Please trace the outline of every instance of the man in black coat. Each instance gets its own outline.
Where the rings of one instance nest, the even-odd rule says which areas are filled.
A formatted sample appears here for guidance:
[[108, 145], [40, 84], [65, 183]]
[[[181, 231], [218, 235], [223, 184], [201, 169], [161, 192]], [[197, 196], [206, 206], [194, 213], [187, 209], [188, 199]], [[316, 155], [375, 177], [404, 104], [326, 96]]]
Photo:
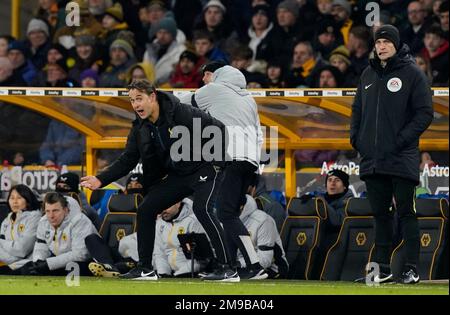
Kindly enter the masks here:
[[[222, 151], [219, 155], [205, 156], [202, 150], [211, 145], [207, 139], [200, 139], [202, 134], [225, 134], [225, 128], [222, 123], [201, 110], [181, 103], [173, 95], [156, 90], [152, 84], [145, 80], [131, 82], [128, 87], [130, 100], [137, 117], [129, 134], [125, 150], [119, 158], [100, 175], [83, 177], [81, 185], [93, 190], [105, 186], [111, 182], [128, 174], [141, 159], [143, 165], [144, 185], [147, 193], [137, 212], [137, 231], [139, 262], [138, 266], [120, 277], [127, 279], [144, 280], [157, 280], [157, 276], [152, 267], [152, 257], [155, 235], [155, 222], [159, 213], [186, 197], [193, 195], [194, 202], [193, 211], [207, 233], [215, 252], [222, 275], [220, 281], [237, 282], [241, 279], [236, 271], [229, 269], [230, 257], [225, 241], [223, 229], [213, 212], [213, 208], [223, 177], [221, 167], [224, 163], [224, 140], [221, 136], [216, 146], [216, 139], [212, 138], [214, 153]], [[187, 131], [189, 139], [183, 138]]]
[[373, 281], [380, 283], [393, 280], [389, 265], [393, 231], [391, 206], [392, 196], [399, 217], [407, 254], [405, 266], [399, 282], [404, 283], [417, 283], [419, 278], [416, 266], [419, 254], [419, 231], [415, 209], [415, 187], [419, 182], [419, 138], [433, 120], [433, 112], [430, 88], [425, 75], [415, 64], [409, 54], [408, 45], [401, 45], [398, 29], [391, 25], [384, 25], [375, 32], [375, 55], [361, 76], [352, 111], [350, 138], [352, 146], [361, 154], [360, 177], [366, 184], [369, 200], [375, 215], [375, 249], [374, 261], [380, 265], [380, 272]]

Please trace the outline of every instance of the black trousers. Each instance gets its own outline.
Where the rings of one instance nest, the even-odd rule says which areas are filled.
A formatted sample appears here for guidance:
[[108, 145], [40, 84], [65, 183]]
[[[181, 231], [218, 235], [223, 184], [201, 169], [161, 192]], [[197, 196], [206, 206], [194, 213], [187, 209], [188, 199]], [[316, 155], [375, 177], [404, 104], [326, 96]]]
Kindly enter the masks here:
[[245, 196], [248, 190], [257, 167], [251, 163], [246, 161], [233, 161], [225, 170], [224, 178], [218, 199], [217, 210], [217, 214], [219, 219], [223, 225], [227, 241], [229, 246], [232, 263], [236, 263], [237, 249], [239, 249], [245, 259], [247, 267], [259, 262], [252, 244], [244, 244], [242, 240], [241, 236], [249, 236], [249, 232], [239, 218], [241, 205], [245, 204], [246, 200]]
[[186, 176], [182, 176], [174, 174], [170, 174], [160, 183], [150, 188], [146, 196], [140, 205], [137, 212], [137, 233], [139, 260], [142, 265], [148, 268], [152, 269], [152, 255], [154, 246], [155, 232], [155, 225], [158, 214], [188, 196], [193, 195], [193, 209], [194, 213], [209, 237], [217, 259], [221, 264], [229, 264], [229, 254], [225, 240], [223, 229], [213, 211], [216, 201], [217, 195], [221, 185], [223, 174], [220, 168], [214, 166], [208, 163], [194, 173]]
[[394, 197], [395, 208], [399, 217], [401, 234], [405, 242], [406, 254], [406, 264], [412, 265], [416, 265], [418, 261], [420, 247], [419, 230], [415, 207], [415, 191], [416, 183], [412, 181], [395, 176], [381, 175], [373, 175], [364, 179], [366, 183], [369, 201], [374, 212], [375, 220], [375, 250], [374, 261], [385, 267], [390, 265], [390, 256], [392, 251], [393, 231], [393, 215], [394, 209], [391, 205]]

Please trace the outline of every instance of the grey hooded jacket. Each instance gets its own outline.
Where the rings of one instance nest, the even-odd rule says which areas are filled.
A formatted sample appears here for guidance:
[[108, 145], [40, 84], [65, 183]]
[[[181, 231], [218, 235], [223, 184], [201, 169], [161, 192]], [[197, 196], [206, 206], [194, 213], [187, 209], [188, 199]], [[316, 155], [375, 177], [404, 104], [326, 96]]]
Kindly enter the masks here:
[[256, 103], [251, 95], [246, 89], [246, 81], [244, 75], [236, 68], [229, 66], [225, 66], [214, 71], [212, 82], [197, 90], [195, 94], [189, 93], [180, 97], [181, 102], [195, 106], [207, 112], [212, 116], [222, 122], [226, 127], [229, 138], [227, 149], [228, 156], [234, 160], [248, 161], [257, 166], [259, 166], [262, 143], [264, 141], [262, 132]]
[[16, 218], [14, 222], [11, 219], [12, 212], [5, 218], [0, 227], [0, 261], [8, 265], [13, 270], [17, 269], [21, 267], [31, 260], [31, 256], [36, 237], [36, 233], [39, 221], [41, 218], [41, 212], [38, 210], [31, 211], [19, 212], [16, 214]]
[[37, 231], [37, 238], [33, 253], [33, 261], [46, 260], [50, 270], [64, 269], [69, 262], [81, 262], [88, 261], [90, 256], [85, 244], [85, 238], [89, 235], [97, 232], [94, 226], [87, 216], [83, 214], [77, 201], [70, 197], [66, 197], [69, 204], [69, 212], [64, 219], [60, 226], [56, 229], [51, 225], [46, 216], [42, 217], [39, 223]]

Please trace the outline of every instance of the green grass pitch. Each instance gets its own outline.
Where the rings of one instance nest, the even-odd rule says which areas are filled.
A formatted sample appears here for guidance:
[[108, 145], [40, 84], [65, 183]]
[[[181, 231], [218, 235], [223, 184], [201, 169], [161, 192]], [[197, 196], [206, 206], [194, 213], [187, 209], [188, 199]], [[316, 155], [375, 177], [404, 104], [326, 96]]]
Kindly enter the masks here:
[[214, 283], [202, 281], [198, 279], [161, 279], [157, 281], [135, 281], [103, 278], [81, 277], [79, 286], [67, 286], [64, 277], [46, 277], [0, 276], [0, 295], [35, 294], [44, 295], [48, 294], [81, 295], [108, 295], [112, 294], [125, 295], [131, 295], [135, 294], [142, 295], [344, 295], [349, 294], [376, 295], [380, 294], [385, 295], [449, 295], [449, 283], [420, 283], [416, 285], [387, 284], [376, 287], [370, 287], [363, 284], [357, 284], [349, 282], [334, 282], [285, 280], [242, 281], [238, 283]]

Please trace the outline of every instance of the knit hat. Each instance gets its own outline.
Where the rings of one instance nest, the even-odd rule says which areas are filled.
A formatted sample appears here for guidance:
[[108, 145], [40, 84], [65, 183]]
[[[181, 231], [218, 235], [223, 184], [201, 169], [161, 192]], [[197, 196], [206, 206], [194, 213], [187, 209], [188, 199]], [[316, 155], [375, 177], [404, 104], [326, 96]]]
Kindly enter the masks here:
[[374, 41], [376, 41], [381, 38], [386, 39], [392, 42], [397, 52], [400, 46], [400, 37], [398, 29], [394, 26], [389, 24], [386, 24], [377, 29], [374, 36]]
[[155, 35], [159, 30], [165, 30], [169, 32], [173, 37], [175, 39], [178, 31], [176, 22], [173, 18], [167, 17], [165, 17], [159, 21], [156, 26], [154, 31]]
[[189, 50], [185, 50], [180, 56], [179, 60], [181, 61], [182, 59], [186, 58], [193, 62], [195, 64], [196, 64], [198, 60], [198, 56], [193, 52]]
[[295, 0], [287, 0], [280, 2], [277, 7], [277, 10], [282, 9], [284, 9], [290, 12], [297, 18], [299, 13], [299, 6], [297, 1]]
[[116, 2], [113, 6], [107, 9], [106, 10], [105, 14], [110, 16], [112, 17], [119, 22], [123, 22], [123, 11], [122, 7], [120, 3]]
[[331, 170], [327, 173], [325, 181], [325, 186], [327, 185], [327, 181], [330, 176], [335, 176], [339, 178], [343, 183], [344, 187], [347, 189], [349, 186], [349, 175], [343, 171], [336, 169], [332, 169], [334, 170]]
[[350, 3], [346, 0], [333, 0], [332, 5], [333, 6], [340, 6], [344, 8], [347, 12], [350, 16], [352, 12], [352, 8]]
[[111, 45], [109, 50], [111, 51], [112, 50], [115, 48], [119, 48], [123, 50], [127, 53], [130, 58], [134, 58], [135, 57], [133, 49], [131, 45], [126, 41], [122, 39], [116, 39]]
[[94, 70], [90, 68], [85, 70], [80, 73], [80, 84], [84, 79], [89, 78], [95, 79], [97, 87], [99, 84], [99, 78], [98, 73]]
[[252, 16], [253, 16], [259, 13], [265, 15], [269, 20], [270, 21], [272, 17], [271, 13], [271, 9], [269, 5], [265, 4], [259, 4], [261, 5], [256, 5], [256, 6], [252, 8]]
[[209, 63], [208, 63], [204, 65], [201, 67], [201, 71], [204, 75], [205, 72], [213, 72], [213, 73], [218, 69], [223, 67], [227, 64], [221, 61], [214, 61]]
[[47, 24], [42, 20], [40, 19], [34, 18], [30, 20], [29, 24], [28, 22], [27, 33], [27, 37], [31, 32], [36, 31], [40, 31], [44, 32], [47, 37], [49, 37], [49, 28]]
[[328, 71], [332, 74], [335, 79], [338, 88], [339, 87], [340, 87], [343, 81], [342, 74], [339, 70], [339, 69], [331, 65], [326, 65], [322, 67], [321, 67], [317, 73], [317, 80], [320, 81], [320, 77], [323, 71]]
[[317, 35], [320, 35], [326, 33], [334, 34], [336, 38], [338, 36], [340, 31], [339, 30], [336, 26], [335, 22], [331, 19], [325, 19], [320, 23], [318, 24], [317, 33]]
[[150, 10], [154, 8], [161, 9], [165, 11], [166, 9], [165, 3], [163, 1], [157, 0], [151, 0], [147, 6], [147, 9]]
[[339, 59], [344, 61], [347, 65], [350, 65], [351, 64], [350, 57], [350, 53], [348, 49], [343, 45], [339, 46], [331, 52], [331, 54], [329, 60], [331, 62], [335, 59]]
[[[56, 185], [56, 189], [54, 190], [61, 192], [74, 192], [78, 193], [79, 191], [79, 177], [76, 173], [68, 172], [67, 173], [61, 174], [57, 179], [55, 185]], [[57, 186], [58, 183], [62, 183], [67, 184], [70, 188], [70, 190], [62, 189]]]
[[87, 34], [83, 34], [75, 37], [75, 44], [76, 46], [80, 46], [85, 45], [94, 47], [96, 43], [96, 38], [92, 35]]
[[136, 181], [142, 185], [144, 184], [144, 179], [143, 174], [137, 173], [133, 173], [135, 174], [131, 174], [128, 178], [125, 187], [128, 187], [131, 181]]
[[11, 42], [8, 47], [8, 51], [14, 50], [18, 50], [26, 57], [24, 58], [28, 58], [31, 52], [30, 51], [23, 41], [17, 41], [17, 40]]
[[56, 50], [64, 57], [61, 59], [67, 59], [68, 53], [67, 49], [65, 49], [65, 47], [60, 44], [56, 43], [54, 43], [49, 47], [48, 51], [52, 50]]
[[209, 7], [214, 6], [218, 7], [224, 12], [222, 13], [226, 13], [226, 7], [220, 2], [222, 1], [216, 0], [211, 0], [204, 6], [203, 11], [206, 11]]

